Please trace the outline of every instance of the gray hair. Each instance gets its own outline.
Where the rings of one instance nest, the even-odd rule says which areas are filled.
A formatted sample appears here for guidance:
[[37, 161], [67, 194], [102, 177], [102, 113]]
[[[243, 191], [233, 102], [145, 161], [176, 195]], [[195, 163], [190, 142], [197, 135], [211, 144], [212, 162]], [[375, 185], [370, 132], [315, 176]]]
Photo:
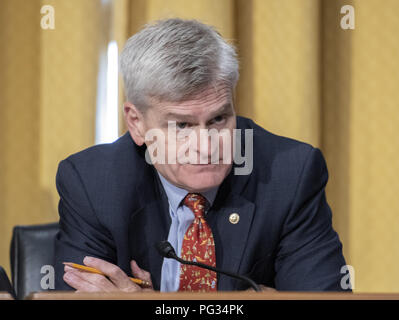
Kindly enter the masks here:
[[195, 20], [175, 19], [158, 20], [155, 24], [145, 26], [142, 30], [128, 39], [120, 57], [120, 68], [124, 81], [127, 100], [139, 107], [147, 107], [150, 99], [154, 98], [159, 101], [180, 102], [192, 97], [211, 86], [215, 87], [219, 84], [224, 84], [233, 91], [237, 83], [239, 76], [237, 56], [234, 46], [226, 42], [218, 32], [212, 27]]

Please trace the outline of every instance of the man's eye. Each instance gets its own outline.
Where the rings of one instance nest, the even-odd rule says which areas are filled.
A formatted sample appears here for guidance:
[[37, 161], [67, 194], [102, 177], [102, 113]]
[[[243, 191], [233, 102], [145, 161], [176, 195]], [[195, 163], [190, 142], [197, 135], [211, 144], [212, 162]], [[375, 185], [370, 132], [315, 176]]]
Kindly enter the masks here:
[[220, 124], [221, 123], [225, 120], [225, 116], [221, 115], [217, 116], [213, 119], [213, 120], [212, 122], [216, 124]]
[[177, 126], [178, 129], [185, 129], [187, 126], [187, 122], [178, 122], [176, 126]]

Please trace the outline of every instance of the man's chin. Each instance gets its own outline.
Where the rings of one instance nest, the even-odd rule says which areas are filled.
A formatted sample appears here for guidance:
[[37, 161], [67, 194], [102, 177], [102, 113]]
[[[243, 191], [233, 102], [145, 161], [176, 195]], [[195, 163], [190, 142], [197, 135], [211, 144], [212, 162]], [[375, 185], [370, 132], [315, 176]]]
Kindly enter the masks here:
[[221, 185], [226, 175], [226, 173], [217, 172], [204, 170], [194, 174], [190, 174], [184, 177], [185, 189], [191, 192], [203, 192], [219, 186]]
[[189, 185], [184, 188], [189, 192], [196, 193], [202, 193], [210, 190], [219, 186], [219, 184], [209, 184], [205, 183], [203, 184]]

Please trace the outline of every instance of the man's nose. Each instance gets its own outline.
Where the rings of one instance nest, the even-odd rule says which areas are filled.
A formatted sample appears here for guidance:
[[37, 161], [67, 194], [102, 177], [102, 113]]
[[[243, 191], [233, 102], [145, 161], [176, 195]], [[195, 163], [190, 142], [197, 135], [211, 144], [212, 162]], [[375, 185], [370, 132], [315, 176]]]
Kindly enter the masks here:
[[216, 141], [212, 141], [212, 135], [211, 135], [206, 127], [201, 127], [197, 129], [196, 129], [195, 133], [197, 138], [197, 141], [192, 144], [195, 149], [196, 154], [204, 161], [205, 161], [209, 162], [212, 156], [212, 154], [218, 150], [218, 148], [219, 142], [217, 134], [213, 139]]

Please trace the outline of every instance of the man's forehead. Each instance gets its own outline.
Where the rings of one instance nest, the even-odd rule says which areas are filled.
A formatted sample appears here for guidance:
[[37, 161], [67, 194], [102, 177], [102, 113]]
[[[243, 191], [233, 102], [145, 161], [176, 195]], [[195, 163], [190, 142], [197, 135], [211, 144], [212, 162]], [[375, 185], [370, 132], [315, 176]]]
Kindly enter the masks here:
[[221, 108], [226, 108], [226, 106], [232, 103], [232, 97], [231, 90], [226, 88], [212, 88], [198, 94], [194, 97], [190, 99], [180, 102], [164, 102], [160, 101], [156, 104], [159, 108], [161, 110], [167, 113], [174, 111], [195, 110], [205, 109], [214, 110]]

